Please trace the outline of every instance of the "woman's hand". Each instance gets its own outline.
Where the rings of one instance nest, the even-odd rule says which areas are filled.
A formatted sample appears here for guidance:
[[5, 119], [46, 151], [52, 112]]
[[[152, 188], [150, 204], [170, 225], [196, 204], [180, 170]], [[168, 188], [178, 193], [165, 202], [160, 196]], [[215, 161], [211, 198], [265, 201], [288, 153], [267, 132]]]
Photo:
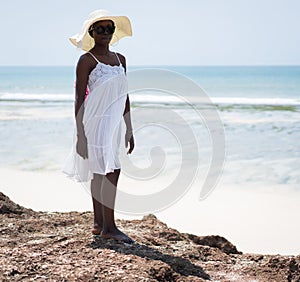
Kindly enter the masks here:
[[134, 140], [132, 132], [132, 130], [128, 130], [127, 128], [125, 135], [125, 145], [126, 149], [128, 147], [128, 143], [130, 144], [129, 151], [128, 149], [127, 154], [131, 154], [134, 148]]
[[88, 157], [87, 140], [85, 134], [79, 134], [81, 135], [77, 135], [77, 139], [76, 150], [79, 155], [84, 159], [87, 159]]

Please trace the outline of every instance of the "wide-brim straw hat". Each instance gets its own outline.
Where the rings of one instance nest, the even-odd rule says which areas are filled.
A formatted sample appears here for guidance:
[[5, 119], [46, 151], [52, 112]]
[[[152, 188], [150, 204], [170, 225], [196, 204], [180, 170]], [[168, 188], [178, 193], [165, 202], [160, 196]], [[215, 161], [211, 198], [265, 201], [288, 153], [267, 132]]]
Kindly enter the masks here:
[[110, 15], [107, 10], [97, 10], [89, 14], [88, 18], [84, 21], [83, 26], [80, 32], [76, 34], [68, 39], [77, 47], [87, 51], [94, 47], [94, 39], [89, 35], [88, 31], [91, 25], [96, 22], [100, 20], [112, 20], [115, 25], [115, 31], [109, 44], [110, 45], [114, 44], [122, 38], [128, 36], [132, 36], [132, 30], [130, 21], [127, 16], [116, 16]]

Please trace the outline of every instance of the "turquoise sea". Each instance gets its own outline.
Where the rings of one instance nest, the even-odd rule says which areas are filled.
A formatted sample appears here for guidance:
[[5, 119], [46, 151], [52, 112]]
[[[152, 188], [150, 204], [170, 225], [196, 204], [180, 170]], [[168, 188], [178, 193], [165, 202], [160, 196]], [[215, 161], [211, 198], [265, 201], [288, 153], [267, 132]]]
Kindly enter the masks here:
[[[243, 189], [243, 184], [252, 184], [266, 187], [279, 186], [283, 189], [300, 189], [300, 75], [300, 66], [150, 66], [128, 67], [127, 72], [153, 68], [172, 71], [189, 78], [204, 89], [217, 109], [224, 127], [226, 156], [222, 179], [229, 184], [239, 184]], [[60, 170], [72, 145], [74, 124], [74, 67], [2, 67], [0, 69], [0, 125], [1, 137], [0, 142], [1, 166], [22, 170], [39, 171]], [[189, 125], [196, 131], [201, 140], [199, 150], [199, 160], [200, 168], [209, 166], [210, 150], [210, 141], [204, 126], [199, 120], [199, 116], [193, 115], [190, 108], [174, 102], [171, 97], [162, 93], [150, 93], [144, 92], [130, 94], [132, 110], [139, 108], [174, 108], [186, 119]], [[170, 136], [158, 130], [154, 126], [136, 134], [136, 154], [131, 158], [142, 166], [148, 166], [151, 147], [157, 141], [162, 148], [166, 148], [171, 157], [178, 153], [178, 144], [172, 141]], [[164, 115], [157, 117], [164, 121]]]

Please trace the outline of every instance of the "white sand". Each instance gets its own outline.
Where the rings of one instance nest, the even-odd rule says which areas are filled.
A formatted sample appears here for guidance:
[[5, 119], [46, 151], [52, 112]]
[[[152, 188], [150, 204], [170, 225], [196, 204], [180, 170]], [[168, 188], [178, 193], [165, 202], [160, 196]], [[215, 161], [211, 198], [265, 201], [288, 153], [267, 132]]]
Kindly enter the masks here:
[[[218, 187], [205, 201], [198, 201], [199, 189], [196, 185], [179, 201], [168, 209], [155, 213], [158, 218], [179, 231], [192, 233], [200, 235], [218, 235], [223, 236], [236, 245], [239, 250], [245, 253], [279, 254], [296, 255], [300, 254], [300, 225], [299, 221], [300, 211], [300, 192], [287, 191], [278, 187], [273, 187], [265, 192], [257, 187], [246, 187], [240, 188], [219, 183]], [[18, 204], [35, 210], [50, 211], [81, 211], [92, 210], [92, 204], [90, 196], [81, 184], [77, 184], [68, 179], [61, 172], [28, 172], [5, 168], [1, 168], [1, 191], [7, 195]], [[116, 217], [125, 219], [142, 218], [142, 216], [132, 216], [116, 213]], [[126, 186], [126, 177], [122, 176], [119, 185]]]
[[[247, 253], [277, 254], [296, 255], [300, 254], [300, 224], [299, 220], [300, 210], [300, 193], [292, 192], [260, 192], [251, 190], [251, 187], [243, 187], [243, 191], [236, 187], [226, 188], [219, 184], [219, 188], [214, 191], [208, 198], [200, 202], [196, 199], [199, 192], [195, 189], [173, 207], [157, 215], [162, 220], [168, 222], [169, 225], [183, 232], [187, 232], [202, 235], [218, 235], [223, 236], [237, 246], [238, 250]], [[184, 226], [180, 226], [183, 222]]]

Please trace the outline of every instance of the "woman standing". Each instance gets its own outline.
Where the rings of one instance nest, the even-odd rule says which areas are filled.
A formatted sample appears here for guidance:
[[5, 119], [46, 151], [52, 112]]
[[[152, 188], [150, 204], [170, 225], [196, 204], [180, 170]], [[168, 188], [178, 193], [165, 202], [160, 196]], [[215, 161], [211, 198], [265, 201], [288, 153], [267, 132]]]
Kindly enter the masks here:
[[88, 18], [84, 23], [82, 32], [70, 38], [73, 44], [87, 52], [80, 57], [76, 68], [76, 85], [75, 112], [77, 135], [76, 142], [63, 170], [68, 176], [77, 181], [84, 182], [91, 180], [91, 189], [94, 213], [94, 223], [93, 234], [106, 238], [110, 238], [132, 244], [134, 241], [116, 227], [114, 216], [114, 206], [117, 187], [120, 171], [119, 151], [121, 135], [121, 122], [123, 117], [126, 125], [125, 146], [129, 148], [127, 154], [131, 153], [134, 148], [134, 139], [132, 133], [132, 127], [130, 115], [130, 103], [127, 91], [128, 91], [126, 73], [126, 60], [124, 56], [109, 50], [109, 46], [124, 37], [132, 35], [130, 20], [124, 16], [110, 16], [106, 10], [97, 10], [90, 14]]

